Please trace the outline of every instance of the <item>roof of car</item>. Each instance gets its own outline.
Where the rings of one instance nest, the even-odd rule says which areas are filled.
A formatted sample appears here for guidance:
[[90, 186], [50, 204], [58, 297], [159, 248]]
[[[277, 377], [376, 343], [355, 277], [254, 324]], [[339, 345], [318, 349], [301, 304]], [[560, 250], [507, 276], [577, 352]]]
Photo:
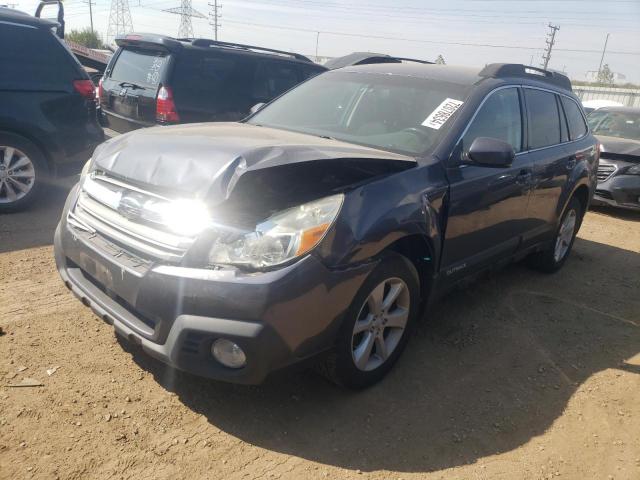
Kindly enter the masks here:
[[598, 108], [597, 112], [613, 112], [634, 113], [639, 113], [640, 115], [640, 107], [617, 106], [610, 106], [606, 107]]
[[565, 90], [571, 91], [571, 84], [569, 79], [561, 74], [520, 64], [503, 64], [497, 63], [487, 65], [481, 68], [436, 64], [406, 63], [383, 63], [379, 64], [369, 64], [344, 67], [339, 71], [385, 74], [436, 80], [465, 85], [472, 85], [486, 78], [499, 78], [512, 79], [517, 78], [519, 82], [525, 82], [535, 84], [550, 85]]
[[4, 7], [0, 7], [0, 21], [5, 21], [9, 22], [40, 27], [50, 27], [59, 26], [58, 22], [52, 20], [35, 17], [19, 10]]
[[382, 63], [378, 64], [368, 64], [344, 67], [338, 71], [344, 72], [353, 72], [396, 75], [428, 79], [439, 80], [448, 82], [469, 85], [475, 83], [481, 79], [478, 68], [446, 65], [434, 64], [400, 63]]
[[203, 38], [176, 38], [160, 34], [139, 32], [133, 32], [122, 35], [118, 35], [115, 40], [116, 44], [120, 47], [124, 48], [130, 46], [159, 46], [173, 52], [177, 52], [185, 48], [201, 51], [205, 51], [211, 48], [216, 48], [223, 49], [228, 52], [274, 56], [283, 60], [292, 61], [303, 62], [320, 70], [327, 70], [323, 66], [313, 63], [309, 58], [297, 53], [273, 49], [265, 47], [219, 41]]

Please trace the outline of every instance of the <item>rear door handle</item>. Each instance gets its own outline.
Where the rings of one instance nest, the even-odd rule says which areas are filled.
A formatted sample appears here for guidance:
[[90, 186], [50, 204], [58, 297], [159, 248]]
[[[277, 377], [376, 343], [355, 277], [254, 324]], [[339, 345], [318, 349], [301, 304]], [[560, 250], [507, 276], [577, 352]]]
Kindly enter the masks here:
[[517, 183], [521, 185], [527, 185], [531, 183], [532, 176], [532, 172], [529, 170], [521, 170], [517, 176], [516, 177], [516, 183]]

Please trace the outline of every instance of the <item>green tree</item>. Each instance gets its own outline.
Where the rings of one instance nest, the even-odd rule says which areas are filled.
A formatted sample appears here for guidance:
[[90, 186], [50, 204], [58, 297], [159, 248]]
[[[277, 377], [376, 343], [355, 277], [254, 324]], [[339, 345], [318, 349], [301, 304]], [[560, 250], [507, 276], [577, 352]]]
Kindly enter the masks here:
[[436, 64], [440, 64], [445, 65], [446, 63], [444, 58], [441, 54], [436, 58], [435, 62]]
[[65, 34], [65, 39], [69, 40], [89, 48], [97, 49], [101, 49], [106, 48], [100, 36], [96, 31], [93, 31], [88, 27], [81, 30], [72, 30]]
[[614, 82], [614, 73], [610, 69], [609, 65], [605, 64], [598, 73], [597, 78], [597, 82], [606, 86], [612, 85]]

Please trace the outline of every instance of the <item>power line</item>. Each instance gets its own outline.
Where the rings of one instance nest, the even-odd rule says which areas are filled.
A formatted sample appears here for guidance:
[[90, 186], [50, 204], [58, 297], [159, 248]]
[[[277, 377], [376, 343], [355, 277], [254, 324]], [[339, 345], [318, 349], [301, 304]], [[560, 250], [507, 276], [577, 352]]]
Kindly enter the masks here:
[[[419, 7], [372, 5], [344, 5], [328, 4], [322, 1], [306, 0], [296, 0], [290, 3], [282, 0], [261, 0], [259, 4], [265, 4], [290, 8], [306, 9], [320, 7], [324, 10], [356, 11], [358, 15], [367, 14], [379, 15], [384, 12], [397, 13], [408, 15], [414, 18], [416, 14], [455, 16], [456, 18], [463, 17], [496, 18], [497, 14], [502, 18], [536, 18], [530, 14], [539, 14], [538, 18], [547, 19], [551, 16], [540, 10], [519, 10], [515, 12], [492, 12], [485, 9], [453, 9], [449, 8], [439, 9]], [[635, 22], [635, 20], [628, 18], [628, 14], [612, 12], [591, 12], [571, 10], [563, 11], [553, 10], [554, 19], [557, 15], [568, 14], [572, 16], [566, 20], [585, 20], [589, 18], [576, 18], [575, 15], [598, 15], [601, 21], [603, 15], [613, 15], [621, 18], [610, 18], [617, 21], [621, 20]], [[247, 3], [252, 4], [255, 2], [242, 0], [227, 0], [237, 4]]]
[[551, 53], [555, 42], [555, 38], [556, 32], [561, 28], [558, 26], [556, 26], [549, 23], [548, 27], [549, 27], [550, 31], [545, 41], [547, 46], [545, 53], [543, 56], [543, 62], [542, 67], [546, 70], [548, 65], [551, 58]]
[[[407, 41], [419, 43], [461, 46], [494, 48], [515, 49], [537, 51], [540, 47], [534, 47], [510, 45], [481, 43], [461, 42], [453, 42], [410, 38], [375, 35], [312, 29], [269, 24], [264, 24], [231, 20], [227, 18], [224, 22], [228, 23], [266, 28], [286, 30], [325, 34], [341, 36], [378, 39], [387, 40]], [[566, 48], [562, 49], [555, 49], [555, 51], [586, 53], [600, 53], [600, 50], [586, 49], [575, 49]], [[616, 51], [609, 51], [608, 54], [631, 55], [640, 55], [640, 52]]]

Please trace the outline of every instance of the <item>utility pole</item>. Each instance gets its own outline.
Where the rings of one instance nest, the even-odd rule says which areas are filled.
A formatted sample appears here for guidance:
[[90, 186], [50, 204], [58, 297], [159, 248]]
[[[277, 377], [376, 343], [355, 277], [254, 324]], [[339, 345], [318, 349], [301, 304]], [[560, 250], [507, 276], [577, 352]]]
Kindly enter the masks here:
[[91, 31], [94, 32], [93, 18], [92, 11], [92, 5], [96, 3], [92, 0], [85, 0], [87, 1], [83, 3], [87, 3], [89, 7], [90, 23]]
[[555, 41], [555, 37], [556, 33], [560, 28], [559, 26], [556, 26], [549, 23], [548, 27], [550, 28], [550, 32], [549, 32], [545, 41], [547, 45], [546, 51], [543, 56], [543, 60], [542, 67], [546, 70], [548, 66], [551, 56], [552, 49], [554, 45]]
[[600, 75], [602, 68], [604, 58], [610, 33], [607, 33], [603, 50], [599, 66], [598, 71], [598, 77], [599, 79]]
[[316, 47], [315, 52], [316, 62], [318, 62], [318, 49], [319, 43], [320, 31], [317, 32], [316, 41]]
[[217, 42], [218, 38], [218, 28], [221, 27], [219, 20], [222, 16], [220, 15], [218, 11], [222, 6], [218, 4], [218, 0], [214, 0], [214, 3], [209, 2], [208, 5], [212, 8], [209, 14], [210, 20], [209, 24], [213, 27], [214, 33], [214, 38]]

